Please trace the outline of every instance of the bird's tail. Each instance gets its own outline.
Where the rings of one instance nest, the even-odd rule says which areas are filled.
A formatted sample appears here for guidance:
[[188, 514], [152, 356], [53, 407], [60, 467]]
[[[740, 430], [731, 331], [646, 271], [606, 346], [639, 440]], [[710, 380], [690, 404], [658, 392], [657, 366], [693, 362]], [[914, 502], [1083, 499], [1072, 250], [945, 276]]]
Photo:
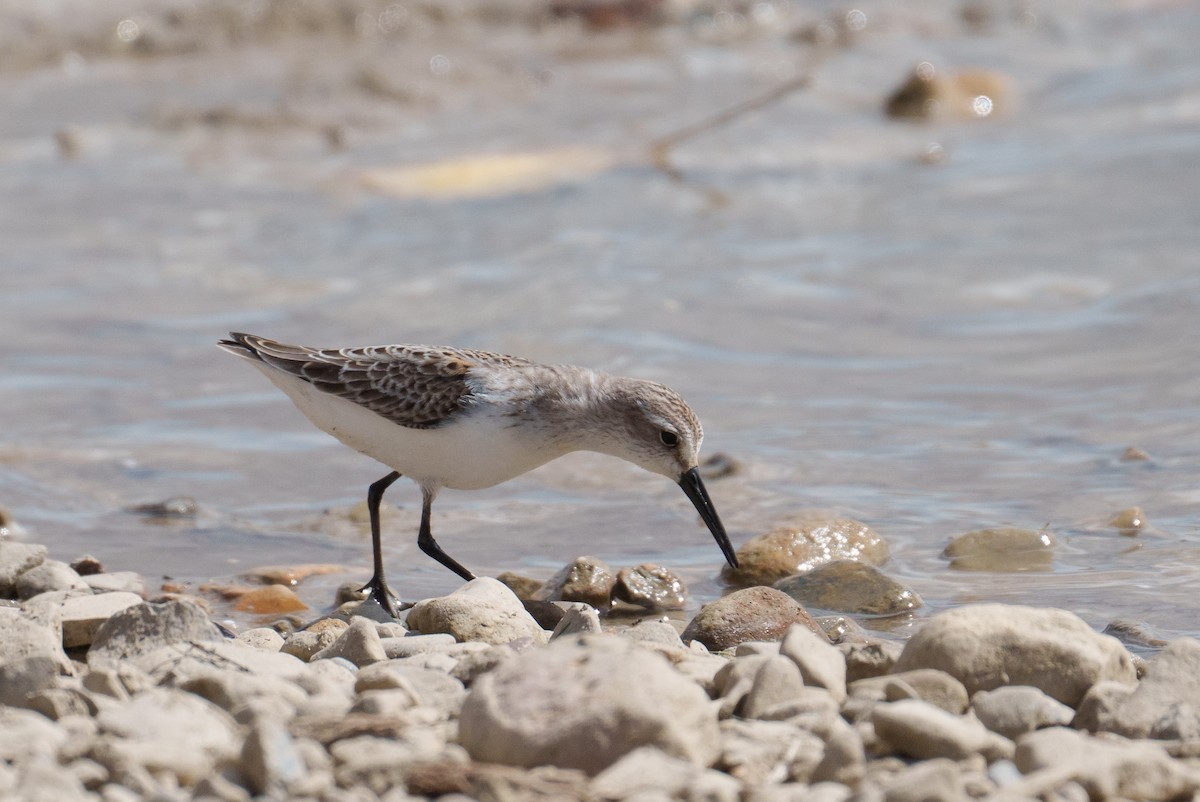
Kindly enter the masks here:
[[253, 335], [236, 332], [231, 332], [228, 339], [219, 340], [217, 345], [224, 350], [241, 358], [261, 361], [262, 357], [254, 341], [261, 339]]

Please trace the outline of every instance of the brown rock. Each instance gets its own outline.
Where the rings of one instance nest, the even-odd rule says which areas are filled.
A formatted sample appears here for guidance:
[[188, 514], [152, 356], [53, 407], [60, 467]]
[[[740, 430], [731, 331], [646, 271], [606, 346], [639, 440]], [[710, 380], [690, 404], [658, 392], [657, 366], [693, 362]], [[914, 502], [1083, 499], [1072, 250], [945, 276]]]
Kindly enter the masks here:
[[687, 589], [682, 580], [667, 568], [651, 564], [643, 564], [633, 568], [626, 567], [619, 571], [612, 595], [614, 599], [648, 610], [676, 610], [684, 608], [687, 598]]
[[310, 576], [325, 575], [344, 572], [346, 568], [340, 565], [332, 564], [301, 564], [286, 566], [270, 566], [255, 568], [243, 575], [248, 580], [269, 585], [277, 585], [294, 586]]
[[277, 584], [253, 590], [241, 596], [235, 605], [235, 610], [257, 614], [274, 614], [292, 612], [309, 608], [292, 590], [284, 585]]
[[885, 103], [885, 112], [891, 117], [913, 119], [933, 119], [953, 117], [968, 118], [983, 118], [991, 116], [1012, 104], [1011, 82], [1008, 77], [995, 71], [976, 69], [952, 73], [940, 74], [930, 62], [920, 62], [903, 84], [894, 91]]
[[770, 641], [781, 640], [793, 624], [800, 624], [824, 638], [823, 633], [817, 623], [799, 603], [780, 591], [760, 586], [737, 591], [704, 606], [682, 633], [683, 642], [695, 640], [714, 651], [730, 648], [744, 642], [753, 640]]
[[499, 574], [496, 579], [509, 588], [521, 601], [536, 599], [536, 594], [542, 587], [544, 583], [538, 580], [511, 572], [506, 571]]
[[1116, 529], [1120, 534], [1131, 537], [1136, 536], [1140, 533], [1147, 523], [1145, 515], [1141, 508], [1136, 506], [1119, 511], [1109, 521], [1109, 525]]
[[599, 610], [608, 609], [616, 577], [611, 568], [601, 560], [588, 556], [581, 556], [563, 568], [544, 584], [535, 595], [535, 599], [550, 601], [573, 601], [584, 602]]
[[950, 567], [958, 570], [1012, 572], [1049, 570], [1057, 540], [1048, 532], [1009, 527], [999, 527], [972, 531], [954, 538], [941, 555], [950, 559]]
[[730, 584], [765, 585], [795, 574], [807, 572], [819, 565], [836, 560], [848, 559], [878, 565], [888, 557], [888, 545], [878, 534], [860, 522], [844, 518], [810, 517], [791, 525], [780, 527], [753, 538], [736, 551], [741, 568], [724, 567], [723, 576]]
[[779, 580], [773, 585], [807, 607], [867, 615], [893, 615], [920, 608], [924, 603], [915, 591], [888, 576], [873, 566], [852, 560], [836, 560], [819, 566], [807, 572]]

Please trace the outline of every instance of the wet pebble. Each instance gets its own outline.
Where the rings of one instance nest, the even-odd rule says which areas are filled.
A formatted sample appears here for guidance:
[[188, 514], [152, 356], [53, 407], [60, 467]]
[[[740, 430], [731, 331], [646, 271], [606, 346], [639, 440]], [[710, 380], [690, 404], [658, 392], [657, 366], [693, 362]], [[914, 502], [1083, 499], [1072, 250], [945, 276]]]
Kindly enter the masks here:
[[608, 610], [617, 578], [613, 571], [604, 561], [588, 556], [581, 556], [562, 568], [535, 593], [535, 599], [549, 601], [582, 602], [600, 610]]
[[671, 610], [683, 609], [688, 596], [686, 585], [675, 573], [661, 566], [650, 564], [643, 564], [638, 566], [622, 568], [618, 573], [612, 593], [613, 599], [650, 611]]
[[905, 585], [891, 578], [873, 566], [852, 560], [836, 560], [816, 567], [807, 572], [782, 579], [772, 585], [807, 607], [869, 615], [888, 616], [910, 611], [922, 606], [923, 602], [917, 593]]
[[723, 452], [716, 452], [704, 459], [698, 467], [701, 477], [707, 482], [727, 477], [739, 473], [742, 469], [742, 463], [732, 456]]
[[928, 62], [921, 62], [889, 97], [885, 105], [885, 112], [891, 117], [911, 119], [963, 118], [974, 119], [986, 118], [1003, 111], [1012, 105], [1011, 81], [1007, 76], [992, 70], [975, 69], [944, 73]]
[[90, 555], [85, 555], [71, 562], [69, 566], [81, 576], [86, 576], [104, 573], [104, 567], [98, 559]]
[[233, 609], [239, 612], [244, 612], [260, 615], [278, 614], [298, 611], [308, 609], [307, 605], [287, 586], [279, 584], [249, 590], [238, 597]]
[[958, 570], [975, 571], [1015, 572], [1048, 570], [1052, 563], [1056, 540], [1051, 533], [1011, 527], [1001, 527], [977, 530], [955, 537], [941, 555], [950, 560], [950, 567]]
[[149, 518], [166, 520], [195, 518], [199, 513], [199, 506], [195, 499], [187, 496], [178, 496], [157, 502], [132, 505], [126, 508], [127, 512], [145, 516]]
[[736, 569], [729, 566], [723, 567], [723, 577], [732, 584], [755, 585], [769, 585], [788, 576], [809, 571], [819, 565], [836, 560], [855, 560], [875, 565], [880, 564], [888, 558], [888, 547], [884, 539], [866, 525], [852, 519], [840, 518], [810, 517], [795, 524], [777, 528], [748, 540], [737, 551], [740, 567]]
[[1109, 525], [1117, 530], [1120, 534], [1130, 537], [1135, 537], [1143, 530], [1147, 522], [1143, 510], [1139, 507], [1130, 507], [1115, 514], [1109, 521]]
[[1169, 641], [1154, 632], [1152, 628], [1143, 622], [1123, 620], [1119, 619], [1111, 622], [1103, 629], [1104, 634], [1113, 636], [1127, 645], [1143, 648], [1161, 648], [1167, 645]]
[[815, 632], [820, 632], [820, 627], [801, 605], [781, 591], [766, 587], [752, 587], [735, 592], [703, 606], [681, 635], [683, 642], [698, 641], [712, 651], [727, 649], [747, 641], [766, 640], [781, 640], [793, 624], [800, 624]]
[[242, 575], [246, 580], [267, 585], [276, 585], [295, 586], [308, 577], [340, 573], [347, 569], [342, 565], [321, 563], [319, 564], [304, 564], [281, 566], [269, 566], [256, 568]]
[[508, 587], [520, 600], [533, 600], [543, 585], [542, 581], [511, 572], [506, 571], [497, 575], [496, 579]]

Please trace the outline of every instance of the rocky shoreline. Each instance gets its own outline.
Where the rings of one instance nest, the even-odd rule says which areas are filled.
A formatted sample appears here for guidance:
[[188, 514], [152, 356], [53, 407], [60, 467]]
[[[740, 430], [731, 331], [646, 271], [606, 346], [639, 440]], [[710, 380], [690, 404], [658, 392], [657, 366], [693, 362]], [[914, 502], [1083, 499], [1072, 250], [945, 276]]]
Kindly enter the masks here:
[[413, 800], [821, 800], [1000, 800], [1191, 799], [1200, 791], [1200, 641], [1174, 639], [1147, 663], [1067, 610], [974, 604], [931, 616], [904, 645], [852, 631], [831, 637], [791, 596], [768, 586], [742, 589], [704, 607], [685, 629], [655, 616], [615, 629], [592, 604], [520, 598], [497, 579], [478, 578], [445, 597], [423, 600], [392, 621], [375, 604], [351, 602], [291, 633], [263, 626], [231, 634], [212, 622], [203, 607], [187, 597], [146, 601], [135, 576], [79, 573], [46, 557], [45, 547], [4, 540], [0, 553], [0, 798], [30, 800]]

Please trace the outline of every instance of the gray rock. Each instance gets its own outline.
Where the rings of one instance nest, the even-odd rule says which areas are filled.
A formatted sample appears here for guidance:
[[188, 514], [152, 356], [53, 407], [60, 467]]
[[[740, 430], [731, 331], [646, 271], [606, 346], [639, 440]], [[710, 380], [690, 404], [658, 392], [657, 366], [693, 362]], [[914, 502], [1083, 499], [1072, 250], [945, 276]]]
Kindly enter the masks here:
[[738, 802], [741, 785], [736, 779], [715, 771], [697, 771], [695, 765], [667, 754], [653, 747], [641, 747], [630, 752], [592, 779], [588, 789], [588, 798], [599, 802], [652, 799], [692, 799], [710, 802]]
[[21, 575], [42, 563], [47, 555], [47, 549], [44, 545], [20, 543], [4, 538], [0, 538], [0, 598], [16, 598], [16, 582]]
[[99, 627], [112, 616], [125, 609], [142, 603], [142, 598], [136, 594], [127, 592], [112, 592], [72, 597], [62, 601], [60, 616], [62, 631], [63, 645], [67, 648], [86, 646], [91, 644]]
[[28, 707], [27, 697], [36, 692], [57, 684], [62, 664], [57, 657], [47, 654], [31, 654], [0, 662], [0, 705], [15, 707]]
[[920, 759], [944, 757], [953, 760], [962, 760], [978, 753], [990, 761], [1011, 757], [1014, 749], [1011, 741], [989, 731], [975, 719], [954, 715], [926, 702], [918, 700], [905, 700], [876, 706], [871, 713], [871, 721], [877, 734], [901, 754]]
[[1044, 727], [1069, 725], [1075, 715], [1075, 711], [1034, 688], [1026, 686], [1008, 686], [989, 691], [981, 691], [972, 698], [971, 706], [977, 718], [990, 730], [1011, 739]]
[[307, 767], [303, 756], [285, 727], [276, 721], [259, 720], [251, 728], [242, 746], [237, 766], [246, 780], [247, 787], [257, 796], [267, 796], [273, 798], [284, 798], [289, 787], [306, 775]]
[[682, 648], [683, 644], [678, 631], [673, 625], [665, 621], [643, 620], [623, 630], [619, 634], [632, 640], [644, 642], [652, 642]]
[[57, 762], [57, 755], [69, 736], [65, 729], [56, 725], [41, 714], [32, 711], [0, 706], [0, 766], [6, 761], [10, 764], [21, 764], [35, 758]]
[[138, 573], [130, 571], [102, 573], [82, 575], [82, 579], [92, 591], [97, 593], [120, 592], [128, 592], [144, 597], [146, 593], [145, 579]]
[[334, 642], [311, 657], [312, 661], [341, 657], [360, 667], [386, 661], [387, 657], [374, 623], [366, 618], [356, 616], [350, 620], [350, 624]]
[[21, 766], [15, 797], [25, 802], [83, 802], [92, 797], [72, 773], [49, 761], [36, 761]]
[[407, 627], [423, 634], [444, 633], [450, 634], [460, 641], [482, 641], [497, 645], [528, 637], [538, 644], [546, 643], [546, 633], [526, 611], [520, 600], [506, 586], [494, 579], [484, 577], [470, 581], [448, 596], [420, 601], [408, 612]]
[[123, 610], [108, 618], [96, 631], [88, 655], [89, 666], [109, 665], [131, 658], [148, 654], [169, 645], [187, 642], [220, 642], [224, 637], [201, 608], [189, 602], [181, 601], [170, 601], [159, 604], [141, 603]]
[[967, 709], [969, 697], [963, 684], [947, 673], [936, 669], [915, 669], [910, 671], [856, 681], [849, 686], [851, 695], [857, 698], [864, 698], [882, 701], [898, 701], [905, 698], [919, 698], [955, 715], [961, 714]]
[[753, 654], [728, 661], [718, 669], [713, 678], [711, 690], [714, 695], [720, 698], [719, 714], [722, 719], [734, 715], [753, 686], [755, 678], [760, 668], [771, 656]]
[[847, 683], [862, 679], [889, 674], [902, 651], [903, 644], [892, 641], [873, 640], [861, 643], [852, 642], [842, 643], [837, 646], [844, 656], [846, 667]]
[[737, 591], [705, 605], [689, 624], [681, 636], [684, 643], [696, 640], [712, 651], [720, 651], [748, 641], [765, 640], [781, 640], [793, 624], [800, 624], [815, 632], [820, 631], [819, 625], [801, 606], [790, 597], [778, 590], [759, 586]]
[[[1164, 717], [1174, 718], [1176, 730], [1180, 725], [1181, 707], [1185, 705], [1192, 711], [1200, 710], [1200, 642], [1190, 638], [1179, 638], [1170, 642], [1148, 665], [1147, 673], [1130, 696], [1117, 704], [1111, 724], [1106, 728], [1128, 737], [1146, 737]], [[1195, 712], [1189, 715], [1195, 719]]]
[[1128, 697], [1135, 691], [1135, 687], [1122, 682], [1112, 681], [1101, 681], [1091, 687], [1077, 706], [1075, 716], [1071, 723], [1073, 728], [1090, 732], [1110, 731], [1116, 728], [1117, 711]]
[[1200, 790], [1200, 772], [1180, 761], [1172, 760], [1164, 748], [1150, 741], [1129, 741], [1110, 735], [1101, 738], [1065, 728], [1055, 727], [1024, 735], [1018, 742], [1014, 762], [1026, 777], [1004, 789], [1015, 798], [1040, 795], [1071, 779], [1082, 785], [1091, 799], [1166, 800], [1189, 797]]
[[721, 750], [718, 767], [750, 788], [790, 779], [806, 782], [822, 752], [822, 742], [815, 736], [787, 723], [731, 719], [720, 722]]
[[268, 627], [258, 627], [245, 630], [236, 636], [235, 641], [259, 650], [270, 652], [280, 652], [284, 644], [284, 637], [275, 629]]
[[335, 630], [328, 629], [320, 631], [306, 630], [294, 632], [287, 636], [281, 648], [281, 652], [295, 657], [306, 662], [310, 661], [323, 650], [330, 647], [338, 638], [342, 632]]
[[0, 663], [33, 656], [47, 656], [54, 660], [59, 673], [72, 673], [71, 665], [61, 645], [61, 640], [53, 629], [30, 620], [18, 610], [0, 608]]
[[886, 785], [884, 798], [885, 802], [958, 802], [969, 797], [965, 793], [963, 782], [958, 765], [949, 759], [941, 758], [926, 761], [910, 766], [893, 776]]
[[452, 635], [443, 633], [425, 635], [411, 634], [401, 637], [393, 637], [381, 638], [381, 643], [388, 659], [395, 659], [433, 652], [443, 652], [453, 648], [458, 642]]
[[42, 593], [55, 591], [78, 590], [90, 590], [88, 586], [76, 572], [66, 563], [55, 560], [45, 559], [39, 564], [20, 574], [16, 580], [15, 587], [18, 598], [29, 599]]
[[555, 627], [551, 635], [551, 640], [561, 637], [589, 633], [593, 634], [603, 632], [598, 611], [589, 605], [581, 602], [573, 602], [568, 604], [563, 617]]
[[783, 578], [775, 582], [773, 586], [789, 595], [807, 608], [846, 612], [862, 615], [889, 616], [914, 610], [923, 606], [923, 601], [915, 591], [872, 566], [855, 560], [836, 560], [815, 567], [804, 573]]
[[833, 716], [820, 762], [815, 766], [809, 779], [813, 783], [830, 782], [852, 787], [857, 786], [865, 774], [866, 758], [863, 741], [857, 730], [840, 717]]
[[152, 686], [154, 681], [143, 670], [128, 664], [118, 664], [120, 665], [93, 667], [83, 676], [82, 686], [91, 692], [105, 695], [121, 701], [127, 700], [130, 696]]
[[632, 568], [628, 567], [620, 569], [612, 594], [614, 599], [651, 611], [666, 610], [680, 610], [685, 606], [688, 594], [686, 586], [675, 573], [664, 567], [651, 564], [643, 564]]
[[354, 687], [356, 693], [361, 694], [374, 690], [386, 690], [397, 689], [405, 692], [412, 700], [412, 706], [420, 705], [438, 710], [443, 716], [448, 717], [459, 710], [466, 695], [466, 690], [460, 681], [440, 671], [401, 664], [393, 661], [368, 666], [359, 672]]
[[69, 716], [88, 717], [96, 715], [99, 709], [94, 696], [87, 691], [74, 687], [50, 687], [34, 692], [28, 696], [23, 706], [44, 715], [49, 719], [57, 721]]
[[846, 699], [846, 667], [844, 658], [839, 650], [827, 642], [825, 638], [817, 635], [805, 627], [796, 625], [788, 630], [780, 645], [780, 654], [794, 662], [798, 667], [806, 685], [827, 689], [838, 703]]
[[591, 556], [583, 556], [577, 558], [558, 572], [534, 593], [534, 600], [580, 602], [605, 611], [609, 608], [616, 578], [611, 568], [603, 561]]
[[766, 657], [755, 673], [750, 687], [738, 710], [740, 715], [750, 719], [767, 718], [777, 718], [774, 711], [796, 699], [803, 693], [805, 685], [800, 670], [792, 660], [779, 655]]
[[935, 615], [909, 640], [894, 668], [896, 672], [920, 668], [936, 668], [947, 672], [963, 683], [969, 694], [1006, 685], [1031, 685], [1069, 706], [1077, 705], [1090, 686], [1102, 680], [1118, 680], [1132, 685], [1137, 679], [1130, 655], [1116, 638], [1097, 634], [1075, 614], [1058, 609], [989, 604], [965, 606]]
[[139, 766], [152, 774], [167, 773], [173, 775], [182, 785], [192, 785], [237, 755], [239, 741], [236, 723], [228, 714], [201, 698], [179, 690], [152, 687], [123, 704], [110, 707], [100, 712], [96, 719], [101, 732], [90, 756], [113, 772], [129, 765]]
[[639, 746], [654, 746], [670, 754], [701, 766], [709, 766], [718, 754], [717, 714], [704, 691], [674, 671], [665, 660], [619, 637], [601, 635], [561, 639], [544, 648], [523, 653], [476, 680], [462, 707], [458, 738], [475, 760], [519, 766], [553, 765], [597, 774]]
[[1010, 527], [1000, 527], [973, 531], [955, 537], [941, 555], [950, 560], [950, 567], [958, 570], [1012, 572], [1049, 569], [1057, 541], [1051, 533]]

